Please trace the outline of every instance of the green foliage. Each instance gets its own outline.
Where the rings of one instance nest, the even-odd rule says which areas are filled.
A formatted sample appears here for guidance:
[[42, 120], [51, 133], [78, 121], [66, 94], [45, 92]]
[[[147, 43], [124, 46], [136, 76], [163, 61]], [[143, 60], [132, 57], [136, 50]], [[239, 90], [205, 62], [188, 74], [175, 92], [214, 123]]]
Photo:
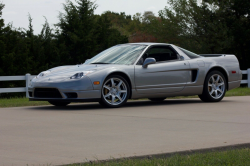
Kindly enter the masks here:
[[4, 8], [4, 4], [0, 3], [0, 32], [4, 26], [4, 20], [2, 18], [2, 9]]
[[121, 34], [117, 29], [113, 28], [112, 27], [111, 29], [112, 25], [110, 21], [107, 16], [107, 15], [104, 14], [97, 18], [96, 19], [97, 24], [95, 31], [95, 35], [96, 33], [98, 43], [97, 44], [97, 52], [101, 52], [101, 51], [106, 49], [117, 44], [126, 43], [128, 43], [128, 39], [125, 35], [121, 35]]
[[65, 59], [67, 59], [67, 64], [83, 63], [87, 59], [89, 59], [98, 53], [116, 44], [128, 42], [127, 38], [119, 33], [117, 30], [112, 28], [112, 25], [106, 15], [96, 16], [94, 14], [94, 10], [96, 9], [96, 5], [92, 2], [88, 0], [78, 0], [76, 5], [69, 1], [64, 5], [65, 13], [61, 13], [59, 17], [60, 21], [57, 25], [56, 23], [57, 29], [56, 38], [59, 46], [58, 47], [61, 51], [59, 54]]
[[[78, 0], [76, 5], [69, 1], [64, 4], [64, 12], [59, 14], [59, 23], [55, 24], [56, 29], [54, 30], [50, 27], [46, 19], [40, 34], [36, 35], [34, 33], [32, 22], [32, 18], [29, 14], [28, 18], [29, 22], [28, 29], [16, 29], [9, 25], [5, 26], [2, 17], [2, 10], [5, 6], [0, 3], [0, 76], [23, 75], [29, 73], [35, 75], [42, 71], [58, 66], [65, 65], [70, 65], [82, 63], [87, 59], [91, 58], [98, 53], [114, 45], [128, 42], [128, 38], [120, 33], [117, 29], [113, 28], [112, 25], [106, 15], [98, 16], [93, 14], [97, 6], [89, 0]], [[0, 82], [0, 88], [24, 86], [24, 83], [16, 82]], [[9, 97], [13, 95], [2, 94], [1, 97]]]
[[158, 42], [173, 43], [197, 53], [218, 54], [235, 54], [240, 62], [241, 69], [249, 68], [250, 58], [247, 53], [250, 51], [249, 43], [250, 45], [250, 2], [243, 0], [214, 0], [216, 1], [208, 0], [203, 0], [199, 5], [196, 0], [169, 0], [168, 2], [169, 6], [159, 12], [160, 18], [154, 18], [154, 21], [150, 21], [152, 25], [147, 28], [146, 32], [156, 37]]
[[46, 101], [34, 101], [30, 102], [28, 98], [23, 97], [17, 98], [18, 97], [14, 97], [10, 98], [2, 98], [0, 101], [0, 108], [15, 107], [33, 106], [38, 106], [47, 105], [51, 105]]
[[181, 1], [174, 0], [170, 0], [169, 3], [170, 7], [166, 7], [164, 10], [160, 11], [160, 16], [162, 21], [160, 24], [163, 30], [163, 33], [167, 34], [166, 38], [160, 38], [161, 41], [167, 40], [168, 42], [176, 44], [191, 50], [198, 53], [224, 53], [225, 48], [231, 41], [228, 35], [228, 28], [225, 22], [225, 20], [221, 12], [218, 13], [217, 6], [204, 2], [204, 1], [199, 5], [196, 0], [179, 0]]
[[64, 56], [62, 57], [67, 60], [69, 64], [80, 63], [84, 62], [85, 59], [89, 59], [95, 51], [96, 43], [96, 36], [94, 35], [95, 29], [94, 11], [96, 7], [93, 3], [87, 0], [78, 0], [76, 6], [71, 1], [67, 1], [67, 2], [64, 6], [65, 13], [61, 13], [59, 17], [60, 21], [57, 25], [58, 30], [56, 35], [57, 41], [59, 45], [59, 49], [67, 48], [60, 53]]
[[240, 149], [230, 150], [219, 152], [215, 152], [199, 153], [187, 155], [174, 155], [170, 157], [166, 157], [164, 156], [156, 158], [146, 159], [148, 158], [142, 159], [125, 159], [109, 161], [94, 161], [86, 163], [74, 164], [70, 164], [67, 166], [219, 166], [224, 165], [222, 166], [231, 165], [249, 165], [250, 163], [250, 152], [249, 148], [245, 148], [247, 149]]
[[218, 1], [217, 4], [220, 10], [218, 11], [222, 12], [227, 19], [226, 20], [227, 27], [231, 28], [230, 29], [229, 34], [232, 38], [232, 40], [231, 45], [228, 45], [227, 50], [227, 51], [237, 55], [238, 58], [241, 66], [244, 69], [249, 68], [250, 60], [249, 52], [250, 50], [250, 46], [249, 48], [250, 42], [250, 1], [244, 0], [235, 0], [229, 1], [223, 0], [222, 2]]
[[[11, 97], [5, 98], [7, 97], [2, 97], [0, 101], [0, 108], [7, 107], [15, 107], [30, 106], [49, 105], [49, 103], [47, 102], [39, 101], [35, 101], [29, 102], [29, 99], [28, 99], [24, 97]], [[250, 88], [244, 87], [245, 88], [241, 87], [234, 89], [226, 92], [226, 97], [239, 96], [250, 96]], [[198, 98], [198, 96], [179, 96], [177, 97], [171, 97], [166, 99], [166, 100], [171, 99], [183, 99], [194, 98]], [[24, 93], [21, 95], [19, 93], [14, 95], [17, 96], [23, 96], [26, 94]], [[147, 99], [139, 99], [142, 100], [149, 100]]]
[[[42, 31], [38, 34], [34, 34], [32, 22], [32, 16], [28, 16], [29, 22], [28, 29], [16, 29], [10, 24], [5, 25], [2, 15], [2, 11], [5, 5], [0, 2], [0, 76], [13, 75], [23, 75], [27, 73], [36, 74], [47, 69], [62, 65], [70, 65], [82, 63], [100, 52], [116, 44], [131, 42], [155, 42], [172, 43], [197, 53], [218, 54], [235, 54], [239, 60], [241, 69], [249, 68], [250, 60], [249, 54], [250, 50], [250, 1], [244, 0], [202, 0], [200, 4], [195, 0], [168, 0], [168, 6], [159, 12], [159, 17], [155, 16], [153, 12], [146, 10], [143, 14], [137, 13], [133, 16], [127, 15], [123, 12], [117, 13], [110, 11], [105, 12], [101, 15], [95, 15], [94, 12], [97, 7], [95, 3], [90, 0], [76, 0], [76, 4], [68, 0], [64, 5], [64, 11], [60, 13], [59, 20], [54, 29], [49, 26], [46, 17]], [[0, 87], [19, 86], [23, 85], [19, 83], [8, 83], [0, 82]]]

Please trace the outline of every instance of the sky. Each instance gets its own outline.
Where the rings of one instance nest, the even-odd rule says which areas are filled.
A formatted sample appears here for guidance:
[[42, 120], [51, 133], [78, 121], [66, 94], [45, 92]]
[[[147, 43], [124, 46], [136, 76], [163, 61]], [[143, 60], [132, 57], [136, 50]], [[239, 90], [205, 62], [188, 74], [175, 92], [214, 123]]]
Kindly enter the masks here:
[[[6, 6], [3, 10], [3, 17], [5, 24], [12, 23], [14, 28], [19, 28], [19, 27], [28, 29], [28, 14], [29, 12], [33, 20], [33, 26], [35, 34], [39, 34], [45, 21], [44, 16], [46, 17], [50, 25], [53, 27], [54, 24], [58, 23], [58, 18], [59, 12], [63, 12], [63, 5], [61, 5], [67, 1], [64, 0], [0, 0]], [[95, 14], [101, 14], [106, 11], [123, 12], [127, 14], [133, 15], [137, 13], [144, 13], [144, 11], [153, 11], [158, 16], [158, 11], [164, 9], [165, 6], [167, 6], [167, 0], [95, 0], [95, 2], [99, 7], [95, 10]]]

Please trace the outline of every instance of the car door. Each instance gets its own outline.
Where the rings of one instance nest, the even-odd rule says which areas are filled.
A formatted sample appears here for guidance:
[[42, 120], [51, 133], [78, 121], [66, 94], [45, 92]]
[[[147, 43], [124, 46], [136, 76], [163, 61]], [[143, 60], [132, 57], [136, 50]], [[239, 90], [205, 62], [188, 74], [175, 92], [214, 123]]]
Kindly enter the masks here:
[[142, 67], [142, 63], [138, 63], [135, 67], [135, 83], [137, 92], [146, 94], [148, 93], [152, 94], [153, 93], [169, 93], [178, 92], [182, 90], [185, 86], [188, 81], [191, 77], [189, 62], [184, 60], [180, 60], [180, 58], [177, 53], [172, 47], [168, 46], [156, 46], [148, 49], [140, 61], [143, 62], [147, 58], [155, 58], [157, 63], [149, 65], [146, 69]]

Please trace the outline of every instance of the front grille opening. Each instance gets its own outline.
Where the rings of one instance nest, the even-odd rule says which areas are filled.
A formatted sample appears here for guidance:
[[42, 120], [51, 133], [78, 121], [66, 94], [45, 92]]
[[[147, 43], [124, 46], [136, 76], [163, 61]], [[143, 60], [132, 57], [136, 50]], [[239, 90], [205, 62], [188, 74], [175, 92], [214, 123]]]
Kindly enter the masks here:
[[33, 97], [32, 92], [29, 92], [29, 97]]
[[77, 98], [78, 97], [77, 93], [72, 93], [74, 92], [70, 93], [66, 93], [64, 94], [68, 97], [66, 98]]
[[34, 92], [34, 97], [37, 98], [62, 98], [62, 97], [59, 91], [57, 90], [59, 89], [51, 88], [36, 88]]

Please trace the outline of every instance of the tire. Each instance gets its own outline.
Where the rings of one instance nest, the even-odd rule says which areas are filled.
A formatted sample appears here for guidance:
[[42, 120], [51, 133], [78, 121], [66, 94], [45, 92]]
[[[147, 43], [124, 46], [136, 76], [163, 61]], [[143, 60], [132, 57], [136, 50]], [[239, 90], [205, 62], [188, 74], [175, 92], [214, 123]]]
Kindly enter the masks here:
[[154, 102], [160, 102], [165, 100], [167, 98], [147, 98], [150, 100]]
[[207, 75], [204, 83], [203, 92], [199, 97], [202, 101], [207, 102], [217, 102], [221, 101], [224, 97], [227, 89], [227, 83], [225, 77], [220, 71], [215, 70], [213, 71], [212, 71]]
[[70, 102], [66, 102], [54, 101], [48, 101], [49, 103], [53, 105], [58, 107], [67, 106], [69, 103], [70, 105]]
[[111, 108], [117, 108], [123, 106], [127, 101], [130, 95], [130, 87], [126, 79], [118, 75], [110, 75], [112, 76], [108, 76], [104, 82], [101, 92], [101, 99], [100, 104], [103, 106]]

